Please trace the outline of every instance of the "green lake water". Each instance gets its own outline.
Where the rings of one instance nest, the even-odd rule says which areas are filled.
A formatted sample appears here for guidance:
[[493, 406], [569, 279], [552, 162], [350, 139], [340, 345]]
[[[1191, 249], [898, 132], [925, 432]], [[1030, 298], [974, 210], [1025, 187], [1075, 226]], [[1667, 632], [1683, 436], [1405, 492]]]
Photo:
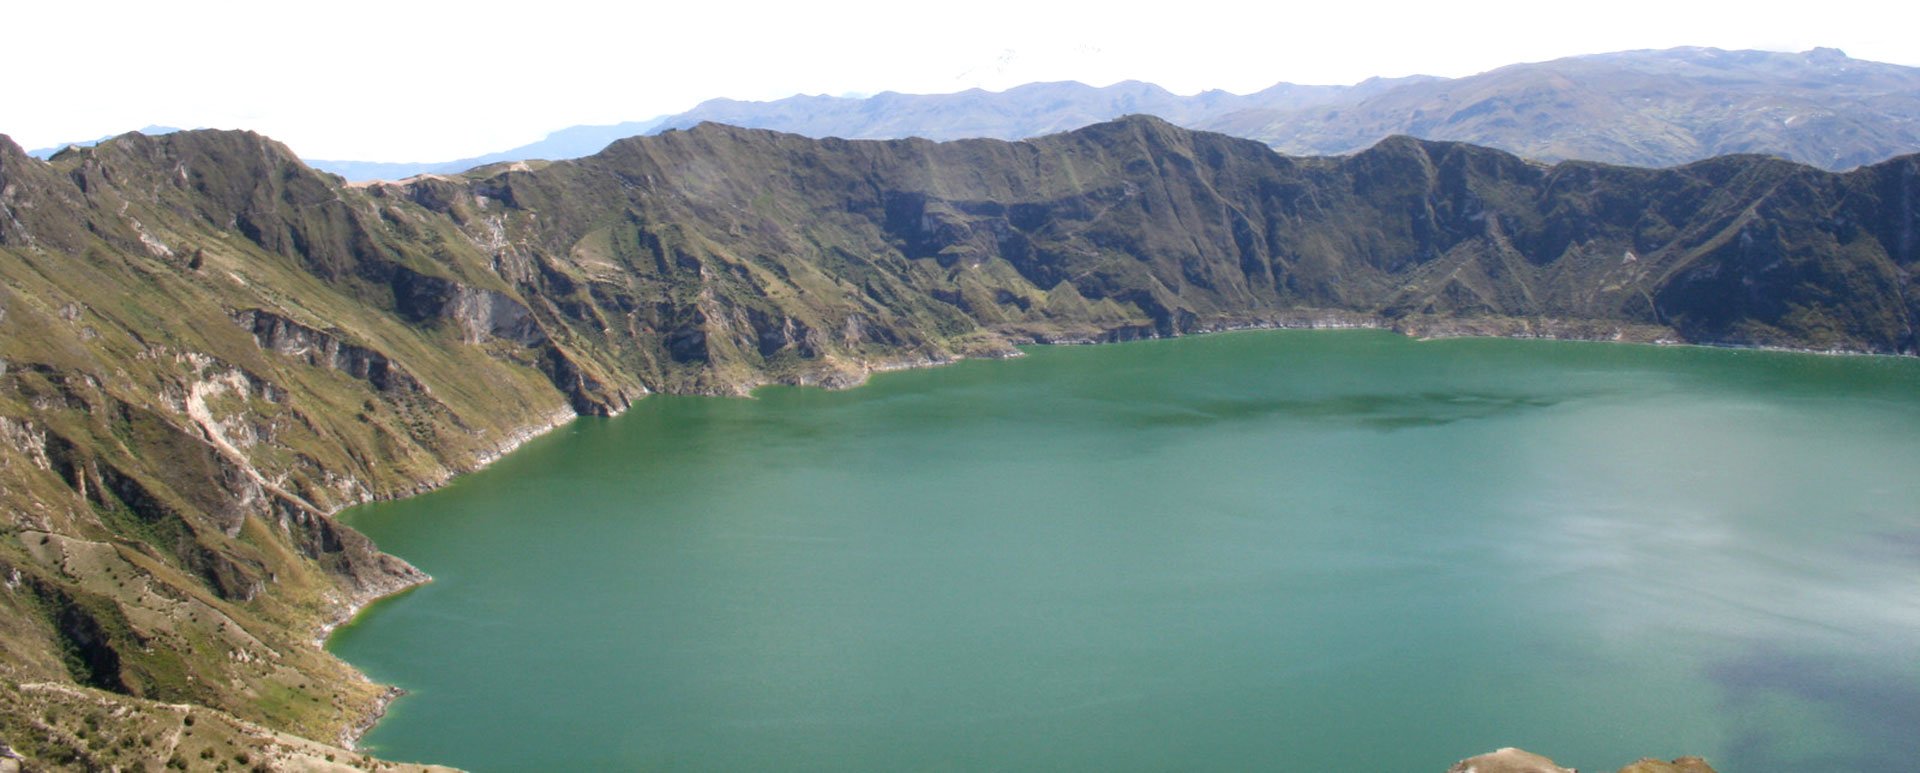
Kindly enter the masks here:
[[1512, 744], [1587, 770], [1612, 770], [1641, 756], [1705, 755], [1723, 771], [1912, 770], [1920, 745], [1920, 360], [1511, 340], [1414, 341], [1379, 331], [1237, 333], [1103, 346], [1034, 348], [1027, 357], [881, 375], [854, 391], [766, 388], [753, 399], [649, 397], [617, 420], [579, 420], [437, 493], [353, 510], [346, 519], [437, 581], [375, 606], [333, 636], [330, 648], [374, 677], [409, 690], [364, 742], [381, 756], [488, 770], [1443, 770], [1457, 759]]

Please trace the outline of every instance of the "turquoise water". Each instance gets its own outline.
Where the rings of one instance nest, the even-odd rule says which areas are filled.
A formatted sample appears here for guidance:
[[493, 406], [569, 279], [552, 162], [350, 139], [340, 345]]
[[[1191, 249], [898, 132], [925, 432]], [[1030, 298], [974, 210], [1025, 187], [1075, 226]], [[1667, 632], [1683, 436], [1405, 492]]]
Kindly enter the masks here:
[[578, 421], [438, 493], [351, 511], [348, 520], [437, 581], [374, 607], [331, 639], [333, 652], [409, 692], [365, 741], [382, 756], [487, 770], [720, 769], [1308, 769], [1432, 771], [1497, 746], [1519, 745], [1585, 770], [1611, 770], [1641, 756], [1707, 755], [1722, 771], [1907, 770], [1920, 751], [1920, 360], [1507, 340], [1413, 341], [1385, 333], [1278, 331], [1032, 351], [1029, 357], [887, 374], [854, 391], [766, 388], [751, 399], [649, 397], [620, 419]]

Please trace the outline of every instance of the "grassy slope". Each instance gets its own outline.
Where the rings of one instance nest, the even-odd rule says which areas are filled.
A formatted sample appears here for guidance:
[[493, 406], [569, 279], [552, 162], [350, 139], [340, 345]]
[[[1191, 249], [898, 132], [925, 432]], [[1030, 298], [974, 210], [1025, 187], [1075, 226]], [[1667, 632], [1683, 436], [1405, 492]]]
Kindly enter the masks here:
[[[541, 374], [504, 364], [481, 345], [464, 345], [452, 325], [408, 325], [351, 282], [325, 282], [299, 261], [234, 232], [239, 221], [267, 231], [265, 211], [307, 218], [297, 229], [309, 246], [355, 215], [321, 179], [257, 138], [200, 136], [174, 147], [135, 137], [46, 166], [7, 157], [0, 165], [13, 198], [13, 222], [0, 251], [5, 319], [0, 319], [0, 424], [10, 442], [0, 472], [9, 517], [0, 530], [0, 572], [10, 578], [0, 600], [0, 649], [8, 683], [70, 681], [131, 696], [212, 707], [246, 720], [316, 738], [336, 739], [378, 706], [384, 691], [313, 645], [318, 629], [353, 605], [423, 578], [324, 514], [365, 498], [410, 493], [483, 461], [524, 425], [566, 412], [566, 400]], [[350, 373], [265, 349], [231, 314], [260, 308], [329, 331], [329, 337], [402, 361], [421, 387], [383, 389]], [[35, 711], [5, 710], [0, 736], [17, 746], [38, 734]], [[258, 170], [220, 158], [222, 153], [251, 153]], [[419, 260], [404, 241], [389, 252], [395, 261]], [[221, 213], [223, 193], [241, 202]]]

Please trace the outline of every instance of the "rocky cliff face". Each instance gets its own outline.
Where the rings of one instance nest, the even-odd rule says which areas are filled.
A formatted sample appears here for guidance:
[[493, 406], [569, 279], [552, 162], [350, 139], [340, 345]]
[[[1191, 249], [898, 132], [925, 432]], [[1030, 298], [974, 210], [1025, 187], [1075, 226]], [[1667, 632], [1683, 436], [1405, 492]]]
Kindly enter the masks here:
[[[1019, 340], [1134, 330], [1156, 335], [1271, 320], [1312, 310], [1358, 313], [1390, 322], [1438, 317], [1553, 318], [1667, 329], [1669, 337], [1700, 342], [1911, 352], [1910, 304], [1912, 157], [1841, 176], [1763, 157], [1733, 157], [1657, 172], [1581, 163], [1543, 166], [1485, 148], [1395, 138], [1349, 158], [1301, 159], [1274, 154], [1256, 143], [1178, 129], [1155, 119], [1135, 118], [1023, 143], [836, 142], [715, 126], [620, 142], [598, 157], [474, 181], [472, 207], [497, 207], [494, 219], [542, 270], [529, 278], [541, 298], [584, 293], [592, 302], [560, 317], [610, 328], [671, 330], [666, 363], [741, 364], [762, 373], [780, 348], [758, 351], [791, 322], [844, 347], [945, 353], [960, 336]], [[665, 296], [648, 310], [598, 301]], [[402, 196], [407, 186], [375, 187], [375, 195]]]
[[[0, 677], [7, 684], [77, 684], [111, 700], [189, 703], [285, 731], [331, 740], [359, 725], [384, 693], [317, 648], [315, 635], [362, 601], [425, 579], [330, 517], [352, 503], [416, 492], [491, 460], [531, 434], [578, 414], [614, 414], [648, 391], [736, 394], [769, 382], [851, 385], [873, 370], [1009, 352], [1016, 342], [1124, 339], [1259, 325], [1385, 325], [1418, 332], [1528, 333], [1913, 353], [1916, 158], [1837, 175], [1760, 157], [1731, 157], [1669, 170], [1531, 163], [1480, 147], [1397, 138], [1347, 158], [1289, 158], [1250, 142], [1134, 118], [1028, 142], [826, 141], [713, 125], [622, 142], [579, 162], [491, 167], [463, 176], [357, 188], [308, 169], [276, 142], [238, 131], [126, 137], [38, 162], [0, 138], [0, 571]], [[115, 751], [53, 732], [72, 720], [35, 690], [2, 690], [0, 737], [25, 753], [113, 763]]]

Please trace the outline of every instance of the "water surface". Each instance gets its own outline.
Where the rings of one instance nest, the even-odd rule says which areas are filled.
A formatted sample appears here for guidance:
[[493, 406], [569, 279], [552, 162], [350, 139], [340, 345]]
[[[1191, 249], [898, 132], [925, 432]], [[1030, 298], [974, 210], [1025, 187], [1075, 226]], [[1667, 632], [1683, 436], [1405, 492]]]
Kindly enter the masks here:
[[620, 419], [578, 421], [436, 494], [354, 510], [347, 520], [438, 580], [374, 608], [332, 638], [334, 652], [409, 692], [365, 741], [382, 756], [488, 769], [1317, 769], [1436, 771], [1467, 755], [1517, 744], [1586, 770], [1612, 770], [1640, 756], [1706, 755], [1723, 770], [1909, 770], [1920, 743], [1920, 361], [1513, 340], [1411, 341], [1388, 333], [1358, 331], [1243, 333], [1094, 347], [1039, 348], [1023, 359], [887, 374], [854, 391], [768, 388], [752, 399], [649, 397]]

